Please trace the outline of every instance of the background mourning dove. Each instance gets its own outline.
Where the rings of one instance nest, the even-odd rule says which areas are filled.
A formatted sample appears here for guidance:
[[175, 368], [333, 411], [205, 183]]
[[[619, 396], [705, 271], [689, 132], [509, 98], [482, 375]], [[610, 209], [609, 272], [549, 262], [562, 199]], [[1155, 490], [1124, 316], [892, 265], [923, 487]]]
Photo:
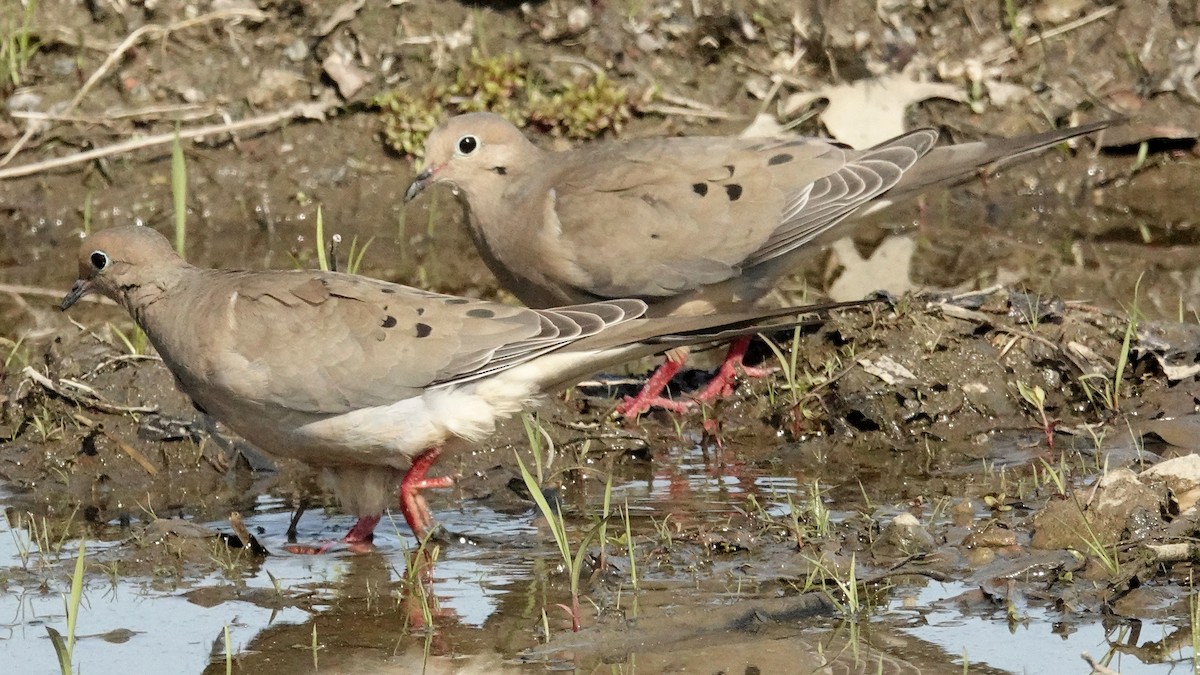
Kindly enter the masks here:
[[445, 442], [454, 436], [477, 441], [491, 432], [497, 419], [514, 414], [538, 395], [569, 384], [604, 367], [689, 343], [739, 335], [767, 319], [807, 310], [751, 311], [704, 317], [645, 318], [646, 303], [632, 298], [540, 310], [437, 294], [358, 276], [307, 270], [246, 272], [197, 268], [180, 259], [164, 237], [145, 226], [101, 230], [82, 241], [78, 280], [61, 304], [64, 311], [89, 292], [98, 292], [120, 303], [143, 329], [184, 392], [201, 408], [265, 451], [323, 469], [342, 505], [359, 518], [344, 541], [368, 542], [390, 497], [398, 488], [403, 516], [419, 538], [432, 524], [420, 488], [449, 486], [451, 479], [425, 477]]
[[[701, 314], [760, 299], [796, 263], [794, 254], [841, 221], [913, 195], [928, 186], [967, 178], [984, 166], [1032, 152], [1108, 126], [1106, 121], [1031, 136], [936, 147], [937, 131], [921, 128], [865, 150], [852, 150], [826, 140], [811, 138], [680, 137], [626, 140], [560, 152], [545, 152], [529, 142], [517, 128], [493, 113], [472, 113], [449, 119], [429, 134], [425, 149], [426, 164], [405, 193], [408, 201], [434, 182], [451, 184], [468, 204], [470, 233], [485, 261], [505, 288], [532, 308], [633, 296], [649, 303], [648, 316]], [[683, 353], [656, 372], [636, 399], [627, 399], [618, 412], [637, 415], [652, 404], [679, 409], [679, 405], [656, 397], [682, 363]], [[697, 398], [710, 398], [726, 391], [749, 342], [748, 338], [735, 341], [717, 377]]]

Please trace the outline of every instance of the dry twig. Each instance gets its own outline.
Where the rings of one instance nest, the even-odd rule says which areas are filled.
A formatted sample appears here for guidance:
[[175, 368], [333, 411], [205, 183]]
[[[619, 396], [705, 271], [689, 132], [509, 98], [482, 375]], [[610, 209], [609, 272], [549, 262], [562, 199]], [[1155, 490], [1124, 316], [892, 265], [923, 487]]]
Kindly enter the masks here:
[[[29, 175], [49, 170], [154, 146], [169, 144], [176, 139], [176, 131], [147, 137], [132, 139], [111, 145], [67, 156], [50, 159], [0, 170], [0, 180]], [[333, 99], [324, 99], [313, 102], [298, 103], [279, 111], [232, 122], [179, 130], [178, 137], [184, 140], [210, 135], [230, 133], [251, 128], [268, 126], [278, 123], [302, 118], [321, 119], [327, 111], [337, 103]]]
[[148, 459], [144, 454], [127, 444], [104, 429], [103, 425], [80, 414], [72, 414], [73, 419], [88, 428], [96, 431], [113, 443], [124, 452], [151, 476], [155, 476], [158, 470]]
[[75, 381], [64, 379], [54, 380], [27, 365], [21, 372], [24, 376], [32, 380], [47, 390], [52, 392], [83, 407], [111, 414], [142, 413], [158, 412], [158, 407], [140, 406], [126, 406], [110, 402], [102, 397], [91, 387]]
[[[210, 13], [176, 22], [166, 26], [155, 24], [147, 24], [130, 33], [106, 58], [85, 82], [64, 109], [58, 112], [65, 115], [74, 111], [96, 83], [110, 72], [113, 67], [120, 62], [126, 52], [147, 36], [164, 37], [170, 33], [214, 21], [248, 19], [261, 22], [267, 20], [267, 15], [257, 9], [239, 8], [231, 8]], [[25, 133], [9, 150], [0, 161], [0, 167], [7, 165], [33, 137], [49, 128], [45, 123], [27, 125]], [[13, 175], [27, 175], [19, 173]]]

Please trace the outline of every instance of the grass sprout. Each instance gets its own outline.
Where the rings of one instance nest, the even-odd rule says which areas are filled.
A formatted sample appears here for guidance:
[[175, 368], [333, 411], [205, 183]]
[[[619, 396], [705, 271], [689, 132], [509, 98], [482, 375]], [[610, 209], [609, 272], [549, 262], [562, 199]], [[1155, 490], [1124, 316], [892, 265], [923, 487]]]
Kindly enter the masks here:
[[833, 565], [828, 563], [823, 559], [803, 556], [813, 566], [805, 585], [806, 589], [820, 587], [822, 591], [842, 615], [850, 617], [861, 614], [865, 606], [861, 597], [856, 572], [856, 559], [852, 553], [846, 572], [842, 573]]
[[186, 257], [187, 215], [187, 175], [186, 166], [181, 139], [179, 134], [180, 128], [177, 123], [171, 153], [171, 189], [174, 214], [174, 243], [176, 252], [182, 257]]
[[36, 0], [26, 0], [17, 3], [10, 0], [0, 10], [0, 62], [5, 72], [7, 83], [13, 87], [20, 87], [27, 81], [25, 72], [30, 61], [41, 46], [34, 35], [33, 24], [37, 6]]
[[65, 637], [51, 626], [45, 626], [56, 655], [62, 675], [73, 675], [74, 671], [72, 661], [74, 648], [76, 640], [76, 628], [82, 598], [86, 551], [85, 541], [81, 539], [73, 575], [69, 595], [64, 597], [67, 622]]
[[579, 591], [583, 566], [586, 559], [588, 547], [606, 525], [607, 517], [603, 518], [585, 534], [573, 552], [568, 538], [565, 520], [560, 510], [550, 505], [534, 475], [521, 458], [519, 453], [515, 453], [522, 479], [541, 513], [546, 518], [569, 576], [571, 602], [571, 606], [560, 605], [570, 616], [574, 633], [581, 629], [580, 618]]

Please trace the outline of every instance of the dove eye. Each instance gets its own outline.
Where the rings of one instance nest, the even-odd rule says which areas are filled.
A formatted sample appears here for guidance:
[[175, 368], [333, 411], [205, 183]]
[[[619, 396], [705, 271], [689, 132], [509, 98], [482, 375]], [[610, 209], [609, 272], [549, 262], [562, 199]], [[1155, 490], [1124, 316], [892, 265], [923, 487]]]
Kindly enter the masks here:
[[463, 135], [457, 142], [457, 154], [461, 156], [465, 156], [469, 155], [479, 148], [480, 143], [477, 137], [473, 135]]
[[98, 250], [91, 253], [89, 258], [92, 265], [98, 272], [103, 270], [109, 265], [109, 257], [103, 252]]

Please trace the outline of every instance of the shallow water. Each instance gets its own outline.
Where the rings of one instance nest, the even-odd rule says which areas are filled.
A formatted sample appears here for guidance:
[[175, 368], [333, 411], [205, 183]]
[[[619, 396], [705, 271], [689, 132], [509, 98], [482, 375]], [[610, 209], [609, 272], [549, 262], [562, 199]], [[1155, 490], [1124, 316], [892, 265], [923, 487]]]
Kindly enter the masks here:
[[[886, 664], [885, 672], [960, 672], [965, 657], [972, 672], [1085, 672], [1081, 652], [1101, 658], [1113, 651], [1111, 665], [1124, 673], [1164, 673], [1190, 667], [1190, 648], [1178, 647], [1161, 663], [1147, 663], [1119, 649], [1161, 639], [1188, 624], [1187, 619], [1130, 621], [1061, 612], [1043, 602], [1016, 599], [1013, 619], [1004, 605], [972, 598], [978, 587], [963, 581], [940, 582], [909, 575], [880, 588], [860, 621], [822, 611], [805, 619], [769, 622], [757, 631], [690, 635], [677, 628], [699, 625], [686, 616], [706, 608], [718, 612], [796, 595], [774, 577], [795, 579], [796, 556], [747, 538], [748, 550], [706, 554], [681, 540], [671, 553], [649, 554], [639, 562], [638, 608], [629, 582], [588, 584], [588, 595], [606, 608], [606, 617], [596, 617], [593, 605], [584, 602], [585, 632], [572, 637], [554, 603], [565, 601], [563, 575], [551, 541], [532, 524], [532, 513], [499, 513], [482, 505], [432, 500], [437, 518], [452, 531], [487, 533], [488, 543], [445, 547], [435, 565], [432, 580], [433, 632], [421, 630], [419, 614], [401, 600], [406, 550], [415, 545], [402, 526], [381, 525], [375, 553], [336, 552], [315, 556], [276, 553], [259, 562], [243, 559], [224, 570], [195, 575], [122, 573], [119, 549], [135, 546], [129, 539], [87, 540], [89, 565], [74, 660], [81, 672], [113, 672], [114, 667], [142, 672], [224, 672], [227, 627], [235, 672], [282, 673], [303, 667], [319, 672], [418, 672], [423, 662], [430, 672], [491, 672], [495, 669], [652, 672], [696, 657], [714, 644], [730, 643], [699, 663], [762, 659], [768, 673], [775, 658], [825, 658], [838, 651], [839, 664]], [[808, 495], [812, 477], [769, 474], [753, 463], [735, 462], [736, 473], [712, 459], [716, 451], [695, 445], [675, 449], [662, 475], [614, 484], [613, 504], [629, 504], [635, 537], [655, 537], [654, 528], [673, 525], [681, 538], [692, 532], [726, 533], [731, 518], [752, 493], [767, 513], [783, 515]], [[0, 562], [6, 582], [0, 601], [6, 632], [0, 642], [0, 661], [25, 664], [30, 672], [53, 672], [57, 663], [44, 627], [65, 631], [64, 599], [78, 541], [67, 541], [57, 553], [41, 556], [27, 529], [4, 523], [0, 538]], [[269, 550], [281, 552], [290, 513], [282, 499], [263, 496], [245, 522]], [[300, 520], [301, 541], [332, 540], [353, 523], [351, 517], [317, 510]], [[851, 511], [833, 512], [835, 533], [854, 517]], [[595, 647], [631, 640], [620, 657]], [[542, 647], [543, 606], [554, 640]], [[786, 637], [788, 649], [771, 656], [769, 645]], [[573, 517], [573, 536], [579, 538], [588, 521]], [[594, 493], [585, 499], [594, 513], [600, 506]], [[626, 564], [619, 547], [614, 547], [618, 567]]]
[[[723, 450], [700, 434], [701, 418], [654, 418], [635, 429], [648, 452], [594, 459], [560, 491], [575, 546], [600, 517], [604, 475], [614, 472], [612, 504], [629, 510], [635, 561], [623, 551], [624, 523], [609, 520], [608, 569], [584, 581], [583, 632], [573, 636], [559, 603], [569, 602], [567, 576], [552, 539], [528, 501], [486, 482], [430, 496], [435, 517], [450, 530], [479, 536], [478, 544], [442, 547], [428, 583], [429, 602], [405, 568], [415, 543], [399, 520], [384, 520], [373, 553], [300, 556], [283, 552], [292, 503], [313, 484], [219, 468], [193, 444], [141, 442], [134, 421], [114, 415], [101, 419], [162, 470], [152, 479], [110, 445], [96, 451], [94, 434], [73, 422], [74, 404], [28, 392], [19, 365], [53, 369], [98, 347], [71, 320], [109, 338], [109, 324], [130, 329], [125, 316], [112, 308], [84, 307], [66, 318], [53, 307], [73, 281], [79, 230], [141, 223], [166, 232], [171, 226], [170, 164], [162, 148], [0, 182], [0, 285], [34, 287], [0, 294], [0, 355], [16, 365], [0, 369], [0, 477], [0, 505], [0, 672], [58, 672], [46, 626], [66, 632], [64, 605], [80, 534], [85, 532], [88, 566], [74, 659], [78, 672], [224, 673], [227, 653], [238, 673], [752, 672], [964, 673], [1013, 673], [1086, 672], [1085, 651], [1124, 673], [1197, 672], [1191, 660], [1189, 564], [1147, 581], [1152, 594], [1125, 617], [1080, 590], [1092, 582], [1019, 578], [1012, 589], [995, 569], [1020, 565], [1028, 555], [1031, 513], [1060, 497], [1045, 485], [1060, 453], [1071, 455], [1070, 488], [1085, 495], [1108, 469], [1140, 460], [1145, 443], [1125, 421], [1194, 413], [1198, 398], [1187, 383], [1166, 385], [1151, 364], [1131, 364], [1126, 385], [1149, 383], [1148, 405], [1110, 415], [1069, 398], [1054, 414], [1106, 422], [1104, 439], [1058, 434], [1056, 453], [1047, 452], [1038, 419], [1022, 404], [1014, 382], [1042, 383], [1052, 397], [1078, 374], [1055, 353], [1013, 350], [1007, 362], [995, 355], [1010, 336], [925, 316], [892, 326], [900, 339], [870, 338], [921, 365], [947, 349], [972, 354], [921, 384], [885, 387], [887, 405], [914, 407], [891, 428], [856, 427], [813, 403], [814, 424], [795, 430], [746, 403], [719, 409], [729, 437]], [[865, 256], [886, 236], [908, 235], [917, 253], [884, 273], [938, 289], [1007, 288], [1194, 323], [1200, 304], [1195, 196], [1200, 190], [1195, 151], [1183, 143], [1151, 147], [1147, 164], [1136, 158], [1137, 136], [1150, 126], [1196, 128], [1193, 103], [1166, 91], [1140, 100], [1129, 147], [1091, 157], [1086, 143], [1075, 153], [1054, 151], [1016, 169], [871, 216], [853, 229]], [[383, 150], [364, 95], [328, 121], [281, 124], [265, 133], [188, 144], [188, 259], [197, 264], [251, 269], [313, 267], [317, 206], [329, 235], [340, 234], [343, 267], [352, 241], [371, 242], [363, 273], [447, 292], [502, 298], [461, 227], [461, 209], [445, 190], [403, 204], [412, 164]], [[641, 22], [667, 47], [639, 63], [658, 86], [746, 117], [712, 123], [677, 115], [635, 119], [627, 133], [737, 133], [765, 104], [744, 92], [776, 48], [808, 50], [795, 73], [836, 83], [866, 71], [827, 36], [785, 32], [797, 2], [756, 2], [777, 26], [714, 26], [659, 21], [687, 4], [722, 13], [727, 3], [646, 3], [637, 22], [601, 2], [593, 29], [579, 41], [535, 38], [564, 3], [533, 3], [532, 19], [503, 3], [373, 3], [290, 65], [308, 84], [300, 92], [275, 91], [263, 109], [303, 99], [320, 86], [325, 48], [353, 43], [389, 83], [452, 76], [452, 69], [422, 69], [450, 32], [487, 36], [490, 48], [531, 48], [547, 62], [600, 63], [628, 82], [629, 54], [643, 51]], [[1023, 52], [997, 78], [1028, 86], [1037, 96], [977, 114], [954, 102], [910, 105], [908, 122], [936, 125], [952, 137], [1028, 133], [1081, 108], [1085, 120], [1109, 115], [1112, 91], [1127, 98], [1168, 76], [1170, 46], [1192, 44], [1195, 22], [1174, 2], [1168, 18], [1130, 6]], [[178, 34], [132, 51], [110, 83], [94, 87], [80, 113], [174, 100], [193, 88], [236, 118], [261, 72], [280, 66], [280, 50], [323, 24], [331, 3], [256, 3], [300, 8], [286, 16]], [[890, 68], [911, 57], [906, 31], [928, 58], [975, 58], [984, 43], [1009, 44], [1002, 3], [978, 0], [940, 13], [893, 3], [822, 3], [830, 30], [873, 36]], [[37, 9], [50, 25], [91, 32], [115, 46], [139, 21], [164, 21], [198, 3], [87, 3], [41, 0]], [[233, 509], [274, 554], [260, 561], [202, 540], [143, 546], [139, 533], [155, 516], [194, 519], [224, 532]], [[76, 49], [64, 43], [42, 51], [34, 64], [35, 94], [64, 102], [109, 50]], [[139, 120], [137, 124], [61, 125], [17, 159], [28, 162], [175, 125]], [[192, 412], [161, 367], [100, 381], [113, 400], [154, 403], [179, 418]], [[862, 579], [877, 576], [859, 613], [827, 601], [836, 589], [802, 594], [817, 557], [831, 566], [857, 561]], [[935, 537], [934, 551], [921, 560], [874, 559], [871, 549], [888, 519], [910, 513]], [[982, 381], [1021, 414], [986, 411], [961, 424], [973, 404], [922, 406]], [[354, 521], [334, 508], [311, 510], [300, 522], [299, 539], [307, 543], [337, 540]], [[1091, 318], [1091, 334], [1038, 333], [1046, 341], [1110, 345], [1124, 331]], [[837, 276], [813, 263], [782, 284], [791, 300]], [[488, 443], [502, 481], [512, 474], [512, 447], [526, 447], [519, 431]], [[973, 529], [1011, 532], [1013, 542], [970, 550], [962, 543]], [[789, 520], [816, 502], [828, 510], [829, 532]], [[899, 562], [941, 574], [886, 576]], [[19, 127], [0, 111], [0, 133], [16, 139]], [[91, 5], [130, 5], [130, 16], [97, 11]], [[735, 35], [720, 47], [695, 49], [725, 31]], [[1140, 45], [1138, 68], [1129, 67], [1128, 44]], [[397, 36], [438, 38], [396, 47]], [[965, 372], [982, 360], [996, 369]]]

